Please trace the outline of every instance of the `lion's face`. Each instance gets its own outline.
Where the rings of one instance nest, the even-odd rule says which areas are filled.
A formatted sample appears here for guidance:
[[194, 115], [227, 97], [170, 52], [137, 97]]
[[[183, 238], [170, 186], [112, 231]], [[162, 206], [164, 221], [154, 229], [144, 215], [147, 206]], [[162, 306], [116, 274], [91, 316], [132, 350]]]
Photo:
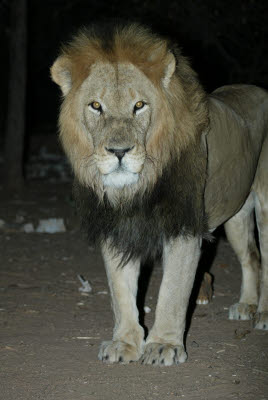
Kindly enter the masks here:
[[101, 200], [105, 193], [112, 204], [118, 204], [132, 199], [138, 193], [140, 199], [145, 192], [151, 191], [163, 172], [174, 159], [179, 160], [181, 152], [200, 139], [200, 133], [207, 121], [207, 113], [202, 89], [199, 85], [195, 75], [185, 58], [176, 50], [176, 58], [167, 41], [154, 35], [140, 26], [131, 25], [124, 28], [117, 29], [105, 40], [95, 32], [90, 30], [81, 32], [62, 52], [51, 68], [52, 78], [61, 87], [64, 97], [59, 118], [61, 142], [70, 161], [77, 179], [82, 185], [92, 188]]
[[132, 185], [138, 183], [146, 160], [146, 143], [150, 134], [151, 121], [156, 108], [155, 99], [155, 88], [146, 76], [134, 66], [129, 63], [122, 64], [96, 63], [91, 68], [90, 74], [82, 84], [77, 93], [78, 114], [84, 127], [83, 133], [92, 145], [92, 151], [88, 167], [96, 170], [104, 187], [121, 188], [126, 185]]

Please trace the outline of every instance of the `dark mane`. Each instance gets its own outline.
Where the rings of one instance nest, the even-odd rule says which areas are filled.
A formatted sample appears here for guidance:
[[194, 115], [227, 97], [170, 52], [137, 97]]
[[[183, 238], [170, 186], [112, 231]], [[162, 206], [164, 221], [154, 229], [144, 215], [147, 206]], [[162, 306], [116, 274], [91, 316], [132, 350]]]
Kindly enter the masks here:
[[150, 193], [146, 192], [141, 199], [138, 192], [134, 197], [131, 203], [125, 204], [114, 209], [106, 198], [101, 202], [91, 188], [87, 188], [76, 181], [74, 185], [74, 195], [79, 215], [82, 219], [82, 225], [87, 234], [89, 243], [94, 245], [108, 239], [113, 247], [122, 257], [122, 265], [132, 258], [145, 260], [150, 257], [154, 258], [161, 254], [164, 240], [174, 238], [180, 235], [188, 237], [194, 235], [205, 236], [207, 232], [207, 225], [204, 207], [204, 189], [205, 179], [204, 170], [205, 164], [204, 155], [197, 147], [193, 153], [193, 157], [189, 157], [188, 151], [182, 154], [179, 162], [174, 162], [170, 165], [165, 170]]

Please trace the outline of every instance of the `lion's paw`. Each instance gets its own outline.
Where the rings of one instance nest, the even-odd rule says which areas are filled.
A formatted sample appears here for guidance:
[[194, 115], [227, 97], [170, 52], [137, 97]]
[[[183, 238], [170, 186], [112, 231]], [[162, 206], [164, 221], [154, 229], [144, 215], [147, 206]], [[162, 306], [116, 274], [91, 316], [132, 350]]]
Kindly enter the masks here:
[[142, 359], [142, 364], [149, 364], [162, 366], [166, 366], [177, 365], [186, 361], [187, 355], [184, 349], [183, 345], [179, 345], [175, 346], [170, 344], [150, 343], [145, 346], [144, 353]]
[[130, 362], [139, 360], [142, 354], [137, 347], [121, 341], [106, 341], [102, 342], [98, 356], [99, 360], [109, 363], [113, 363], [117, 362], [125, 364]]
[[266, 312], [257, 312], [254, 317], [254, 327], [255, 329], [268, 330], [268, 311], [264, 311]]
[[202, 305], [208, 304], [211, 300], [213, 294], [212, 281], [212, 277], [209, 273], [205, 272], [203, 280], [200, 287], [198, 296], [196, 302], [197, 304]]
[[257, 309], [257, 306], [253, 304], [241, 303], [236, 303], [231, 306], [229, 310], [229, 319], [234, 320], [249, 320], [253, 319]]

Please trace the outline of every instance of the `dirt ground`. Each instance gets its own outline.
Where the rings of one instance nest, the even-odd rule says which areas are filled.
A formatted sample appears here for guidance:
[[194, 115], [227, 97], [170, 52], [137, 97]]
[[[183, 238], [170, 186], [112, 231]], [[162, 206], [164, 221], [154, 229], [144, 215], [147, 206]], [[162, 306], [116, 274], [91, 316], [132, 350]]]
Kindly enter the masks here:
[[[106, 278], [100, 252], [89, 247], [79, 230], [77, 219], [70, 201], [71, 184], [66, 183], [31, 182], [22, 195], [11, 197], [0, 188], [0, 218], [6, 222], [0, 230], [0, 326], [0, 398], [4, 400], [34, 399], [81, 400], [173, 399], [200, 400], [228, 399], [261, 400], [268, 399], [268, 332], [253, 330], [250, 321], [228, 321], [228, 307], [238, 300], [241, 274], [237, 259], [223, 236], [213, 244], [205, 246], [202, 266], [209, 268], [210, 262], [215, 253], [210, 271], [214, 277], [214, 298], [209, 305], [194, 307], [194, 297], [191, 301], [190, 324], [186, 340], [188, 361], [180, 366], [168, 367], [145, 366], [138, 363], [127, 365], [109, 365], [98, 361], [97, 356], [101, 341], [111, 339], [113, 322]], [[40, 218], [63, 217], [67, 229], [65, 233], [23, 233], [22, 228], [25, 223], [33, 223], [35, 228]], [[158, 290], [161, 279], [161, 267], [155, 264], [143, 304], [151, 308], [151, 312], [145, 315], [145, 324], [149, 329], [152, 325]], [[76, 274], [81, 274], [90, 281], [93, 291], [84, 297], [78, 289], [81, 285]]]

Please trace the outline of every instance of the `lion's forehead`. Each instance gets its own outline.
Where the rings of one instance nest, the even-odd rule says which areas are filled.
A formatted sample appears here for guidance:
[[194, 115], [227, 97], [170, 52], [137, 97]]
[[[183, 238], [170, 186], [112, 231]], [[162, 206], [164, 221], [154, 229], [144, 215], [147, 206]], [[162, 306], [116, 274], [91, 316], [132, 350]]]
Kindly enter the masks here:
[[149, 79], [137, 67], [130, 63], [107, 63], [97, 62], [91, 66], [90, 73], [89, 75], [82, 85], [82, 91], [84, 95], [97, 96], [96, 100], [102, 100], [110, 102], [115, 102], [125, 101], [127, 97], [132, 102], [142, 99], [140, 97], [148, 97], [154, 91], [153, 86]]

